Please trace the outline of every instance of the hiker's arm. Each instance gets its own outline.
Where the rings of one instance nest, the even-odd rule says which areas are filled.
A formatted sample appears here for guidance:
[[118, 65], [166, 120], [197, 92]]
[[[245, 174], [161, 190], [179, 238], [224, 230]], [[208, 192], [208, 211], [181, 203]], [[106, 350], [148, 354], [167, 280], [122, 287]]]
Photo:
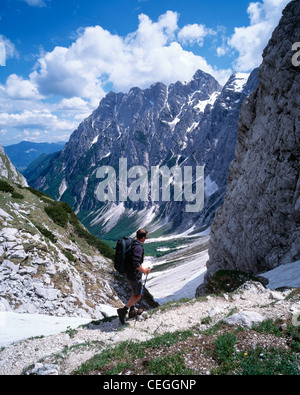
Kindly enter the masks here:
[[151, 268], [143, 268], [143, 266], [141, 265], [136, 269], [138, 270], [144, 274], [149, 274], [151, 270]]
[[132, 252], [132, 263], [135, 268], [139, 271], [145, 274], [149, 274], [150, 273], [150, 269], [148, 268], [143, 268], [142, 264], [141, 263], [143, 259], [143, 250], [142, 246], [138, 245], [134, 245]]
[[143, 250], [141, 246], [139, 245], [134, 245], [132, 248], [132, 264], [134, 268], [138, 269], [142, 262]]

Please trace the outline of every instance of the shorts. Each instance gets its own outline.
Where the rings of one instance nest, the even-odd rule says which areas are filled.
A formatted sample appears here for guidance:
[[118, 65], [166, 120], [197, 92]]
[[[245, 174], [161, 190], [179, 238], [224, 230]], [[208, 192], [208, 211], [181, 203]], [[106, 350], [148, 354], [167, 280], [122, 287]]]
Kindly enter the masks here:
[[128, 282], [131, 288], [133, 294], [136, 295], [141, 295], [142, 293], [142, 289], [143, 285], [142, 283], [142, 279], [138, 280], [131, 280], [127, 279]]

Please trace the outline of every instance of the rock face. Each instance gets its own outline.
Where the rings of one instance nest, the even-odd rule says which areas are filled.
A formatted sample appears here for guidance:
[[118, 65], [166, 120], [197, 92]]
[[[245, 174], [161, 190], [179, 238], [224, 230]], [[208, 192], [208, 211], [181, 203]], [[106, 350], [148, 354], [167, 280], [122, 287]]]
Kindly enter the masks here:
[[[242, 102], [255, 89], [257, 81], [256, 71], [249, 78], [248, 74], [234, 73], [223, 89], [213, 77], [199, 70], [189, 82], [177, 82], [168, 86], [158, 82], [147, 89], [132, 88], [128, 94], [110, 92], [102, 101], [94, 113], [83, 122], [73, 134], [62, 152], [52, 159], [47, 167], [43, 167], [31, 185], [46, 192], [56, 199], [60, 199], [69, 203], [92, 233], [101, 237], [110, 231], [113, 239], [124, 234], [124, 228], [129, 235], [140, 227], [148, 226], [148, 231], [164, 233], [198, 232], [208, 227], [211, 223], [216, 209], [222, 202], [226, 189], [228, 167], [233, 158], [237, 135], [237, 122]], [[99, 167], [105, 165], [113, 167], [118, 174], [120, 157], [127, 159], [128, 170], [133, 166], [144, 166], [149, 173], [152, 166], [166, 166], [170, 169], [175, 165], [182, 166], [205, 166], [205, 194], [204, 211], [186, 214], [186, 202], [162, 201], [152, 202], [150, 196], [147, 202], [121, 201], [117, 198], [113, 203], [105, 204], [96, 199], [95, 192], [100, 181], [96, 179], [96, 172]]]
[[257, 89], [245, 100], [241, 110], [235, 158], [230, 168], [228, 180], [228, 189], [223, 206], [218, 209], [212, 228], [209, 252], [207, 279], [215, 272], [220, 269], [242, 270], [254, 274], [272, 269], [280, 265], [299, 260], [300, 256], [300, 180], [299, 176], [300, 142], [300, 121], [299, 117], [300, 99], [300, 68], [293, 65], [292, 60], [293, 54], [292, 45], [300, 39], [300, 1], [292, 1], [285, 9], [281, 20], [263, 54], [263, 62], [259, 70], [259, 83]]
[[95, 318], [103, 318], [105, 314], [105, 306], [116, 307], [122, 305], [120, 300], [114, 289], [115, 282], [111, 273], [112, 262], [101, 254], [84, 239], [80, 236], [71, 221], [63, 227], [56, 224], [47, 214], [45, 210], [49, 205], [55, 204], [51, 198], [41, 194], [37, 191], [28, 190], [10, 182], [18, 194], [15, 198], [8, 192], [0, 192], [0, 311], [14, 311], [20, 313], [42, 314], [60, 316], [89, 316]]
[[28, 186], [26, 179], [17, 171], [6, 154], [2, 146], [0, 144], [0, 175], [11, 180], [12, 181], [19, 184], [23, 186]]

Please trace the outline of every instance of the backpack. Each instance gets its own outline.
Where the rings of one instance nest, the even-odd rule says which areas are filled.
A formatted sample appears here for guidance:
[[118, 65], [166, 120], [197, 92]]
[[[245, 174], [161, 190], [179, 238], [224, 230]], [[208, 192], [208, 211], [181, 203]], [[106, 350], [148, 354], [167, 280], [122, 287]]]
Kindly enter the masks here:
[[133, 241], [133, 239], [129, 237], [124, 237], [120, 239], [117, 242], [115, 250], [116, 250], [115, 254], [114, 265], [115, 270], [122, 274], [126, 272], [126, 268], [129, 261], [131, 257], [131, 249]]

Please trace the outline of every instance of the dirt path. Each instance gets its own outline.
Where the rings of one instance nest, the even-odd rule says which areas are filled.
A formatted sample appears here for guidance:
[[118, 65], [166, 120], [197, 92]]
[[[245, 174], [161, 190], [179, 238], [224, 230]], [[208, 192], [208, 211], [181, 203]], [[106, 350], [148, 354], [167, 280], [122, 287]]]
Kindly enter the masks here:
[[185, 330], [196, 325], [201, 329], [207, 329], [207, 325], [201, 323], [205, 317], [211, 317], [209, 327], [233, 312], [244, 310], [258, 313], [267, 319], [288, 318], [297, 306], [300, 312], [300, 304], [285, 299], [287, 293], [276, 292], [265, 289], [260, 283], [247, 283], [232, 295], [211, 296], [170, 307], [161, 306], [159, 310], [142, 321], [129, 320], [122, 327], [117, 317], [110, 322], [102, 322], [98, 325], [91, 325], [87, 328], [81, 328], [76, 331], [49, 336], [44, 338], [27, 340], [11, 345], [0, 352], [0, 375], [18, 375], [22, 374], [23, 369], [41, 360], [43, 364], [56, 364], [56, 374], [70, 374], [80, 365], [105, 347], [111, 346], [127, 340], [136, 340], [141, 341], [148, 340], [166, 332], [173, 332], [179, 330]]

